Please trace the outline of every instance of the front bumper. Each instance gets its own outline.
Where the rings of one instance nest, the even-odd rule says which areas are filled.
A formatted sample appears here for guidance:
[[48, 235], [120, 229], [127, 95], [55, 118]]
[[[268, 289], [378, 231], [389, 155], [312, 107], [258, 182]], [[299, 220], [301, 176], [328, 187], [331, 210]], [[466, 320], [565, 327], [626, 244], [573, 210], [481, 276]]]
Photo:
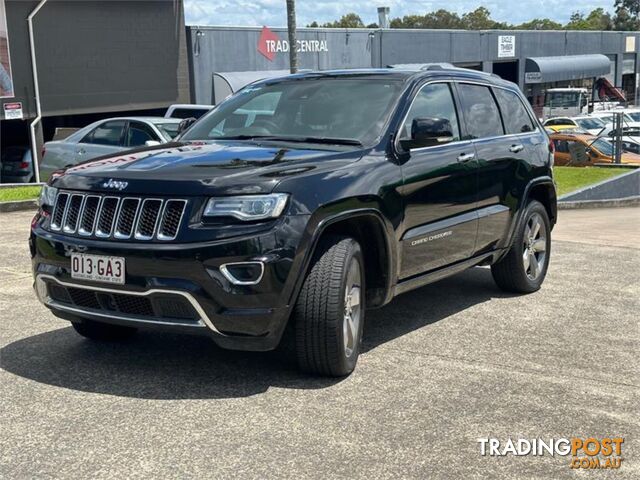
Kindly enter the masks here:
[[[284, 217], [270, 230], [250, 237], [240, 237], [203, 243], [165, 243], [100, 241], [62, 235], [45, 230], [41, 225], [45, 222], [37, 215], [33, 222], [30, 241], [35, 287], [39, 300], [58, 317], [72, 321], [91, 319], [109, 323], [210, 335], [219, 346], [231, 349], [264, 351], [273, 349], [278, 345], [291, 311], [291, 301], [301, 268], [302, 256], [297, 253], [308, 217], [303, 215]], [[70, 256], [76, 253], [125, 257], [125, 285], [113, 285], [71, 278]], [[261, 262], [264, 266], [260, 281], [254, 285], [234, 285], [221, 267], [226, 264], [237, 262]]]

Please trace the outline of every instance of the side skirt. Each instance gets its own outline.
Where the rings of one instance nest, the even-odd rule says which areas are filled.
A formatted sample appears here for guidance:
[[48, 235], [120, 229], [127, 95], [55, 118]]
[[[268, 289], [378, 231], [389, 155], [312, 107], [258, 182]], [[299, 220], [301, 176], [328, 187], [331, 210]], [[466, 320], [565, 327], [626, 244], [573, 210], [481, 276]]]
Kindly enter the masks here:
[[502, 252], [501, 250], [485, 253], [456, 263], [449, 266], [404, 280], [396, 285], [394, 291], [395, 296], [440, 280], [463, 271], [469, 268], [482, 264], [492, 264], [495, 258], [496, 260]]

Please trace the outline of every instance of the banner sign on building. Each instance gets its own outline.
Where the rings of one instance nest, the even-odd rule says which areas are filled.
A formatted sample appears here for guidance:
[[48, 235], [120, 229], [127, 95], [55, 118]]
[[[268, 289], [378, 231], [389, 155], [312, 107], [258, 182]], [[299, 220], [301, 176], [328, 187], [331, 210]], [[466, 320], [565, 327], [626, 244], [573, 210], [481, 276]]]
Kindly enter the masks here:
[[515, 57], [515, 35], [499, 35], [498, 38], [498, 58], [504, 58]]
[[[277, 54], [283, 52], [289, 52], [289, 43], [286, 39], [281, 39], [277, 34], [265, 26], [262, 30], [259, 37], [257, 48], [258, 52], [268, 59], [269, 61], [273, 61]], [[296, 40], [296, 51], [299, 53], [311, 53], [328, 52], [327, 40]]]
[[9, 51], [8, 30], [7, 26], [5, 0], [0, 0], [0, 98], [9, 98], [14, 96], [14, 91], [11, 70]]

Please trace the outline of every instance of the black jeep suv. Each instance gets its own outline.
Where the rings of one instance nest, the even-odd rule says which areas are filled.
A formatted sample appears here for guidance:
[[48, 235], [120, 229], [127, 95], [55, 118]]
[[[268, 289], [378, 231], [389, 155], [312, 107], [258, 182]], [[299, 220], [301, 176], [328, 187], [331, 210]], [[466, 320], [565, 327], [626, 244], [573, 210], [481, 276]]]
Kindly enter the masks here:
[[365, 310], [383, 306], [399, 294], [477, 265], [490, 265], [497, 286], [512, 292], [533, 292], [541, 286], [549, 264], [550, 233], [557, 216], [550, 141], [516, 86], [491, 75], [462, 69], [433, 66], [417, 70], [387, 69], [306, 73], [250, 84], [192, 125], [172, 144], [149, 147], [77, 165], [56, 173], [42, 192], [40, 209], [32, 223], [30, 243], [37, 296], [57, 316], [70, 321], [78, 333], [93, 340], [121, 339], [144, 327], [208, 334], [220, 347], [244, 350], [272, 350], [289, 337], [299, 365], [305, 371], [337, 376], [353, 371], [360, 351]]

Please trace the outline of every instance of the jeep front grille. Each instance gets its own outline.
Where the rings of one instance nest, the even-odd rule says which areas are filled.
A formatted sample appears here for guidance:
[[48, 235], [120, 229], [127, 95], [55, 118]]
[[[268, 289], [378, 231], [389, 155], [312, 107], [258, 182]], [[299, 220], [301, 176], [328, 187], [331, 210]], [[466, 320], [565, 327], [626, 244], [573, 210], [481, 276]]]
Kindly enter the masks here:
[[182, 199], [160, 199], [156, 198], [120, 197], [109, 195], [90, 195], [63, 191], [58, 194], [51, 218], [50, 227], [52, 231], [61, 231], [67, 234], [75, 234], [86, 237], [126, 239], [168, 241], [176, 238], [186, 209], [187, 201]]

